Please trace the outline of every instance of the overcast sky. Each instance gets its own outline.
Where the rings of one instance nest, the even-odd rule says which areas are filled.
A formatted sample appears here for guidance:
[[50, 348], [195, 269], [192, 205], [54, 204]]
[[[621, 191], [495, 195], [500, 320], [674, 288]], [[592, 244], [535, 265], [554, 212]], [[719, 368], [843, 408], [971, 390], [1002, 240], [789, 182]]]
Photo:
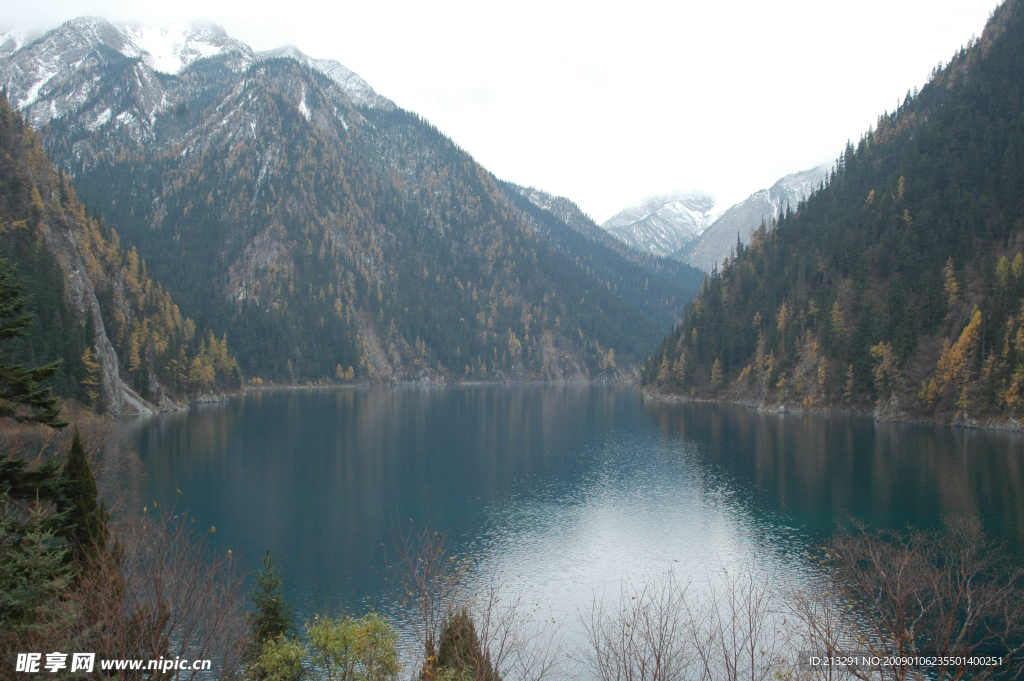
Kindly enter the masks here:
[[834, 160], [848, 139], [856, 139], [911, 88], [923, 85], [932, 69], [982, 30], [996, 0], [756, 0], [599, 3], [526, 0], [504, 3], [455, 0], [422, 1], [203, 0], [145, 3], [134, 0], [0, 0], [0, 23], [45, 29], [84, 14], [154, 23], [208, 19], [224, 25], [230, 34], [260, 50], [291, 42], [313, 57], [333, 57], [362, 76], [380, 93], [427, 118], [499, 177], [570, 197], [599, 222], [643, 196], [679, 189], [705, 189], [727, 205], [789, 173]]

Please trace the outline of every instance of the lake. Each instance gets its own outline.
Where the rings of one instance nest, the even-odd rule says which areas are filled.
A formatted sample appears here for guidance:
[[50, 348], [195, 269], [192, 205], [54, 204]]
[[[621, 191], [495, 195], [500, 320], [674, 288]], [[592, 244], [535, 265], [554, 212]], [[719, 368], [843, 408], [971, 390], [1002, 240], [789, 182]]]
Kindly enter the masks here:
[[382, 565], [398, 530], [427, 522], [448, 533], [455, 553], [477, 556], [473, 567], [481, 574], [498, 569], [520, 581], [526, 597], [568, 621], [595, 596], [617, 589], [624, 576], [637, 580], [670, 568], [681, 574], [700, 574], [757, 560], [800, 580], [807, 549], [853, 517], [878, 526], [936, 526], [948, 515], [975, 516], [1019, 558], [1024, 554], [1024, 439], [1018, 434], [910, 424], [878, 424], [864, 416], [765, 414], [742, 406], [644, 401], [633, 385], [483, 385], [439, 388], [351, 388], [257, 391], [221, 404], [197, 405], [190, 411], [127, 421], [147, 473], [137, 498], [186, 509], [202, 527], [215, 526], [215, 544], [242, 554], [245, 568], [257, 568], [260, 556], [269, 548], [285, 570], [285, 589], [303, 617], [321, 606], [388, 609], [391, 594]]

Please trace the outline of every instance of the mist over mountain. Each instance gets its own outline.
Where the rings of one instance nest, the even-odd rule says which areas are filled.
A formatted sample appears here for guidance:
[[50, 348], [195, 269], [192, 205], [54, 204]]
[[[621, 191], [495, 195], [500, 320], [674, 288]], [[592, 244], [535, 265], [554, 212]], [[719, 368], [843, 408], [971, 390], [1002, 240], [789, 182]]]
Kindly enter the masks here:
[[312, 59], [293, 46], [258, 53], [211, 24], [164, 29], [114, 24], [98, 18], [79, 18], [25, 43], [5, 34], [0, 43], [16, 48], [0, 60], [0, 80], [13, 104], [40, 132], [46, 149], [126, 248], [134, 249], [186, 312], [226, 337], [246, 377], [280, 381], [373, 381], [628, 377], [700, 287], [701, 273], [684, 265], [636, 256], [607, 238], [582, 213], [557, 202], [542, 210], [516, 187], [498, 181], [453, 142], [413, 113], [403, 111], [338, 62]]
[[630, 246], [601, 227], [575, 203], [566, 197], [552, 195], [542, 190], [531, 187], [527, 188], [506, 182], [505, 187], [526, 199], [536, 207], [551, 215], [588, 239], [599, 243], [630, 261], [658, 271], [669, 271], [672, 277], [693, 277], [693, 269], [680, 266], [677, 260], [662, 257]]

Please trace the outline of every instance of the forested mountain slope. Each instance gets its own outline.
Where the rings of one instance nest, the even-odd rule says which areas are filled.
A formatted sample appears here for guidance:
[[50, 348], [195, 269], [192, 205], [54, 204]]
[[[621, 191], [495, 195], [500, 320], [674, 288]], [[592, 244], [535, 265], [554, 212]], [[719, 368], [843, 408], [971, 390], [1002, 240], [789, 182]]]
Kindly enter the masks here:
[[895, 112], [880, 117], [877, 128], [844, 151], [825, 188], [756, 237], [708, 281], [679, 324], [645, 366], [644, 382], [654, 392], [757, 401], [809, 408], [879, 405], [880, 415], [913, 415], [969, 423], [978, 418], [1019, 419], [1024, 411], [1024, 113], [1024, 14], [1019, 0], [1008, 0], [995, 12], [981, 38], [959, 52]]
[[158, 61], [124, 45], [118, 29], [99, 20], [75, 20], [0, 60], [0, 71], [12, 91], [23, 93], [25, 110], [39, 116], [48, 151], [73, 177], [80, 193], [101, 208], [125, 244], [134, 248], [185, 309], [228, 337], [246, 376], [279, 381], [630, 377], [696, 291], [702, 275], [684, 265], [679, 280], [664, 275], [664, 264], [630, 259], [598, 240], [566, 236], [571, 228], [544, 229], [531, 204], [497, 180], [438, 130], [380, 96], [353, 91], [351, 72], [319, 68], [285, 50], [258, 55], [206, 30], [204, 44], [227, 44], [226, 52], [187, 62], [171, 74], [154, 69]]
[[[501, 187], [526, 216], [532, 229], [574, 261], [579, 266], [644, 311], [651, 318], [669, 328], [678, 320], [681, 307], [693, 297], [703, 281], [704, 276], [701, 271], [672, 259], [658, 256], [632, 248], [600, 227], [574, 203], [565, 197], [555, 197], [536, 189], [501, 183]], [[656, 337], [651, 346], [658, 342]]]
[[238, 386], [241, 376], [226, 343], [181, 314], [175, 302], [147, 272], [146, 264], [134, 250], [121, 249], [117, 233], [107, 229], [99, 214], [89, 215], [66, 174], [55, 169], [41, 149], [40, 139], [0, 95], [0, 256], [17, 266], [36, 319], [25, 337], [10, 340], [13, 350], [7, 360], [30, 367], [61, 359], [61, 365], [52, 383], [57, 395], [73, 398], [95, 410], [121, 414], [126, 387], [166, 408], [191, 393]]

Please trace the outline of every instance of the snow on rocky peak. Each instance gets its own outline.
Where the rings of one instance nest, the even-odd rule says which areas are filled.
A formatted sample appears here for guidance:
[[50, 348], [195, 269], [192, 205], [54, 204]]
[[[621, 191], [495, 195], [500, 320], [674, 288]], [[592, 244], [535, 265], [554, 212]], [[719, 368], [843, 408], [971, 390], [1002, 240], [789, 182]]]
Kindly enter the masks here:
[[660, 256], [668, 256], [700, 236], [709, 226], [717, 216], [714, 197], [702, 192], [677, 192], [649, 197], [625, 209], [602, 224], [601, 227], [617, 238], [638, 250]]
[[289, 44], [270, 50], [258, 52], [257, 57], [262, 60], [267, 60], [281, 58], [292, 59], [312, 69], [324, 74], [336, 83], [358, 104], [369, 106], [375, 106], [389, 100], [377, 94], [369, 84], [352, 71], [333, 59], [316, 59], [307, 55], [293, 45]]
[[517, 186], [516, 188], [522, 196], [526, 198], [540, 209], [550, 212], [552, 211], [556, 197], [544, 191], [531, 186], [529, 187], [521, 187]]
[[576, 204], [566, 197], [553, 195], [534, 187], [524, 187], [511, 184], [508, 186], [525, 198], [538, 208], [555, 216], [571, 228], [590, 239], [606, 243], [613, 242], [618, 245], [618, 240], [611, 237], [603, 230]]
[[9, 56], [36, 38], [38, 34], [27, 31], [15, 29], [12, 30], [0, 29], [0, 59]]
[[[259, 60], [281, 57], [294, 59], [332, 79], [356, 103], [374, 106], [391, 104], [357, 75], [334, 60], [310, 58], [291, 45], [257, 55], [248, 45], [229, 36], [223, 28], [210, 22], [161, 26], [110, 22], [99, 17], [82, 17], [65, 22], [34, 40], [32, 35], [16, 31], [0, 32], [0, 87], [6, 88], [9, 101], [26, 115], [34, 127], [41, 128], [54, 119], [72, 115], [79, 117], [77, 123], [92, 132], [109, 123], [125, 129], [137, 141], [154, 138], [157, 116], [169, 106], [181, 84], [160, 79], [156, 73], [178, 75], [208, 58], [220, 58], [226, 67], [239, 74]], [[122, 68], [124, 58], [134, 63], [128, 65], [132, 73], [112, 88], [102, 86], [99, 75], [111, 67]]]
[[16, 107], [26, 112], [34, 126], [39, 127], [80, 107], [94, 96], [96, 70], [121, 56], [142, 62], [135, 67], [137, 81], [147, 94], [144, 110], [133, 113], [134, 117], [151, 118], [161, 100], [160, 87], [153, 72], [178, 73], [196, 61], [210, 56], [223, 55], [228, 66], [240, 72], [256, 59], [251, 49], [245, 44], [231, 38], [218, 26], [207, 24], [160, 28], [124, 24], [116, 25], [97, 17], [81, 17], [66, 22], [30, 42], [27, 35], [9, 31], [0, 38], [0, 86], [7, 88], [9, 99]]
[[[112, 54], [137, 54], [137, 50], [118, 29], [103, 19], [94, 17], [83, 17], [66, 22], [37, 39], [18, 43], [16, 36], [7, 45], [19, 44], [16, 50], [0, 57], [0, 86], [5, 87], [9, 99], [14, 106], [28, 113], [31, 121], [37, 127], [64, 112], [63, 102], [73, 100], [79, 103], [88, 97], [86, 79], [74, 77], [83, 67], [88, 68], [89, 56], [96, 57], [98, 46], [107, 46]], [[62, 104], [36, 106], [40, 99], [50, 97], [57, 93]]]
[[[220, 55], [226, 56], [230, 66], [236, 70], [242, 70], [254, 61], [255, 55], [249, 46], [230, 37], [221, 26], [210, 23], [195, 23], [190, 25], [152, 26], [133, 24], [122, 24], [117, 26], [146, 64], [156, 71], [168, 74], [177, 74], [199, 59]], [[123, 51], [128, 56], [134, 56]]]

